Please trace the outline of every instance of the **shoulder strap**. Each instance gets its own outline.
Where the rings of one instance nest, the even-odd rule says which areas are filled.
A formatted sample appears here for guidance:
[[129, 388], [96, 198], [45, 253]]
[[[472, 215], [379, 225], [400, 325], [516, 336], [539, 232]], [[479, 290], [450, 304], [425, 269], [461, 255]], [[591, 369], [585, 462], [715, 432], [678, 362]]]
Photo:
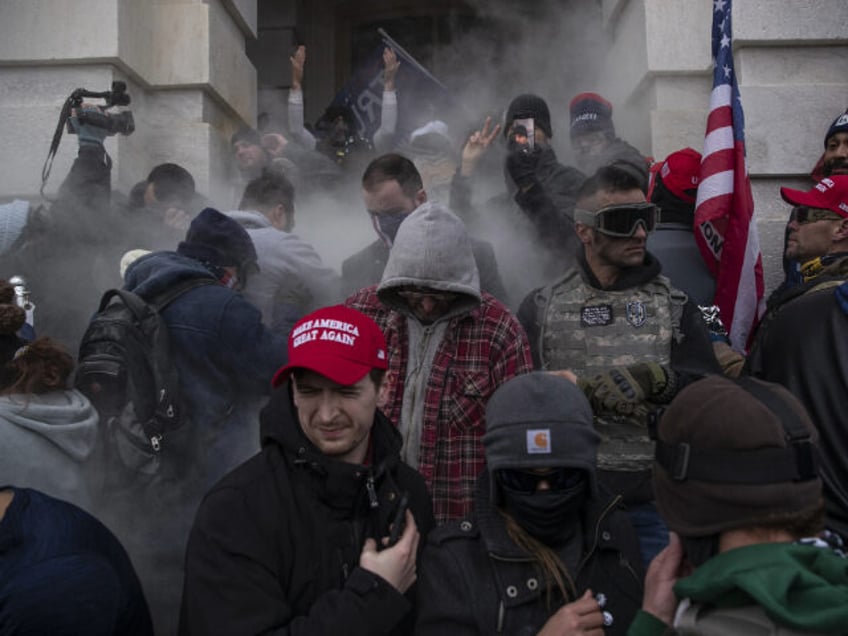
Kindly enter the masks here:
[[193, 278], [184, 280], [155, 296], [148, 303], [158, 312], [168, 306], [171, 302], [191, 289], [202, 286], [216, 284], [215, 279], [203, 277], [205, 278]]

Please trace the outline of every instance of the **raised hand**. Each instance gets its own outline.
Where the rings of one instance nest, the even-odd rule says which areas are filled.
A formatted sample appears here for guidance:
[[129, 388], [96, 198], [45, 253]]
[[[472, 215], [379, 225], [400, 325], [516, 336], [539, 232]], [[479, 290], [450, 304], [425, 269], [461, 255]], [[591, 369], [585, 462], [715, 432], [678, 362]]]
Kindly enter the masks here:
[[491, 129], [491, 117], [486, 117], [483, 126], [480, 130], [473, 132], [469, 137], [462, 151], [461, 164], [461, 174], [464, 176], [471, 176], [479, 160], [484, 156], [492, 142], [497, 136], [501, 129], [501, 125], [497, 124]]
[[395, 90], [395, 78], [400, 65], [400, 63], [393, 49], [386, 47], [383, 52], [384, 76], [384, 90], [389, 91]]
[[290, 58], [292, 73], [292, 88], [299, 91], [301, 88], [306, 56], [305, 44], [297, 47], [295, 53]]

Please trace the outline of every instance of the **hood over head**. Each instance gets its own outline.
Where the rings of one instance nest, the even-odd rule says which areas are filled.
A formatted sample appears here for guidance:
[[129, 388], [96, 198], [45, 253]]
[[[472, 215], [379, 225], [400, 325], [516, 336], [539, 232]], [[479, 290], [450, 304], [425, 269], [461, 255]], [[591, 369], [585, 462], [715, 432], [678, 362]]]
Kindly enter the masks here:
[[424, 287], [440, 291], [456, 293], [461, 295], [451, 311], [451, 316], [469, 310], [479, 305], [482, 299], [480, 290], [479, 275], [473, 253], [471, 240], [462, 221], [443, 205], [437, 202], [426, 202], [410, 214], [400, 226], [377, 291], [379, 299], [388, 307], [407, 313], [406, 303], [397, 295], [397, 291], [407, 286]]

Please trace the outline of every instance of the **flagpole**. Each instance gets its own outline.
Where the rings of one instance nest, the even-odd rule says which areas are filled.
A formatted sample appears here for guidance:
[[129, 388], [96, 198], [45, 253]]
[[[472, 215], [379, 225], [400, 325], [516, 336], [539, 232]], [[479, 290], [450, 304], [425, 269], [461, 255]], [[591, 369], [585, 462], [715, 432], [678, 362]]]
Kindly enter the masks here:
[[401, 53], [402, 57], [409, 62], [420, 72], [447, 92], [448, 89], [410, 54], [405, 49], [389, 36], [383, 28], [378, 28], [377, 31], [388, 45], [395, 50]]

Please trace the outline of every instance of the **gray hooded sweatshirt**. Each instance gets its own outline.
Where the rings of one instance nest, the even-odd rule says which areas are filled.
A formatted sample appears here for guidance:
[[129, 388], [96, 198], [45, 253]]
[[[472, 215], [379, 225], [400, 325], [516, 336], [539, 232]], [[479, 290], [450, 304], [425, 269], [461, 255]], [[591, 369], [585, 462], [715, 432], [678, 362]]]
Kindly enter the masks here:
[[[404, 381], [405, 387], [399, 427], [403, 437], [402, 459], [409, 465], [417, 468], [424, 407], [424, 398], [432, 367], [434, 357], [442, 341], [451, 318], [468, 313], [480, 305], [482, 299], [477, 268], [470, 239], [462, 221], [439, 202], [425, 202], [408, 216], [401, 225], [391, 249], [377, 294], [382, 303], [406, 316], [408, 331], [408, 362]], [[456, 293], [458, 297], [446, 313], [430, 324], [422, 324], [412, 313], [406, 302], [397, 292], [406, 286], [412, 286]]]
[[257, 211], [244, 210], [228, 212], [227, 215], [244, 227], [252, 240], [257, 253], [259, 270], [248, 277], [243, 296], [261, 311], [263, 324], [281, 333], [288, 333], [296, 321], [305, 314], [319, 307], [339, 302], [341, 294], [340, 277], [330, 268], [325, 265], [313, 247], [294, 234], [275, 228], [264, 214]]
[[0, 485], [12, 485], [37, 489], [51, 496], [71, 502], [91, 512], [91, 496], [89, 490], [89, 462], [93, 457], [98, 438], [98, 415], [89, 400], [77, 390], [65, 390], [39, 394], [21, 394], [0, 396]]

